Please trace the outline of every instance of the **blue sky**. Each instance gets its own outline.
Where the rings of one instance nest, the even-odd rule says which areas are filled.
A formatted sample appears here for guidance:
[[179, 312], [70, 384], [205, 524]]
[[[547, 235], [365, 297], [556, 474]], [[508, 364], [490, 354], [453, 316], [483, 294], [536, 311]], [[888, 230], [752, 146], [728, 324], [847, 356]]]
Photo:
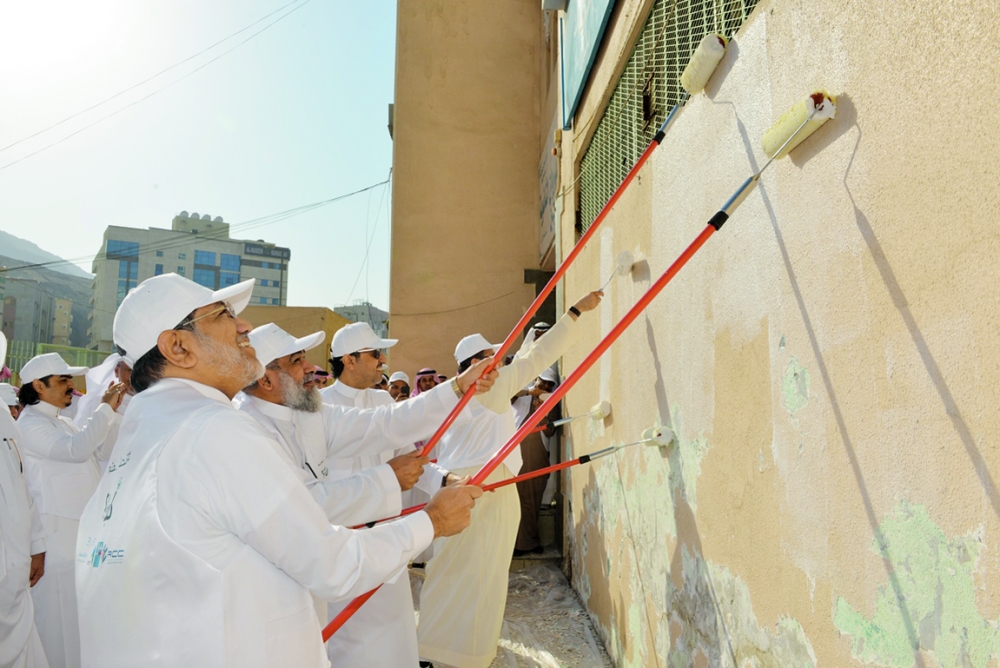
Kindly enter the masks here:
[[[182, 210], [222, 216], [233, 224], [337, 196], [386, 180], [391, 164], [392, 145], [387, 130], [387, 106], [393, 99], [395, 1], [298, 0], [289, 8], [197, 58], [95, 110], [0, 153], [0, 228], [68, 259], [96, 253], [106, 225], [169, 227], [172, 217]], [[41, 0], [28, 3], [7, 3], [0, 12], [0, 148], [47, 127], [198, 52], [286, 4], [292, 0], [249, 0], [207, 3], [202, 0], [96, 0], [88, 2]], [[262, 238], [291, 248], [289, 304], [333, 306], [347, 301], [360, 274], [353, 298], [367, 298], [384, 309], [388, 303], [389, 247], [389, 193], [383, 187], [289, 219], [246, 231], [247, 238]], [[297, 6], [293, 13], [222, 58], [155, 95], [41, 153], [3, 169], [8, 163], [47, 145], [181, 77]], [[366, 229], [373, 239], [367, 272], [362, 270]], [[89, 272], [89, 259], [77, 263]]]

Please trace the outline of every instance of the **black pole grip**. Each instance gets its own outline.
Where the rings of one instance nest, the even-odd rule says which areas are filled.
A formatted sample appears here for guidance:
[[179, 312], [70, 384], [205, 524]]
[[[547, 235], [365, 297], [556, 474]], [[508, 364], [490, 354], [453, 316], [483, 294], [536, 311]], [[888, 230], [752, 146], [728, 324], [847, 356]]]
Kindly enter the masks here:
[[730, 216], [724, 211], [720, 210], [712, 217], [708, 223], [710, 225], [717, 231], [723, 226]]

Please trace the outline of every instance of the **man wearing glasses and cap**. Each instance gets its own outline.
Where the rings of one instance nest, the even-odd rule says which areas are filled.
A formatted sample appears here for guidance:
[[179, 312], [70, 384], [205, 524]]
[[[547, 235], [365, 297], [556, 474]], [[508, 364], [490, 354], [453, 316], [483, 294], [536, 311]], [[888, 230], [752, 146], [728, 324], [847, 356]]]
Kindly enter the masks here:
[[[328, 653], [331, 659], [344, 666], [412, 666], [418, 662], [417, 640], [412, 595], [408, 578], [401, 578], [381, 588], [328, 642]], [[379, 377], [386, 362], [385, 350], [395, 345], [399, 340], [379, 338], [367, 323], [359, 322], [344, 327], [335, 333], [331, 346], [331, 362], [336, 382], [322, 392], [324, 402], [340, 406], [363, 408], [391, 405], [403, 407], [419, 403], [447, 389], [445, 384], [430, 388], [412, 400], [397, 404], [388, 392], [371, 389], [372, 379]], [[410, 438], [406, 443], [388, 444], [392, 449], [377, 453], [351, 457], [345, 452], [333, 453], [335, 458], [330, 460], [330, 477], [341, 477], [375, 468], [395, 458], [408, 458], [422, 467], [403, 489], [418, 488], [402, 497], [406, 506], [426, 502], [436, 491], [449, 482], [457, 482], [459, 478], [422, 458], [412, 444], [433, 434], [446, 416], [438, 420], [426, 423], [422, 429], [409, 432]], [[329, 610], [330, 620], [344, 608], [344, 603], [332, 603]], [[463, 411], [464, 421], [468, 420], [471, 414], [468, 408]]]
[[109, 436], [120, 418], [115, 412], [121, 403], [124, 393], [121, 383], [111, 384], [101, 397], [101, 404], [81, 428], [59, 412], [70, 405], [75, 387], [71, 378], [87, 373], [88, 367], [71, 367], [55, 352], [34, 357], [25, 364], [20, 373], [19, 402], [26, 406], [17, 420], [22, 435], [21, 448], [29, 489], [37, 504], [42, 523], [49, 535], [47, 539], [46, 576], [32, 591], [39, 636], [50, 663], [57, 666], [78, 666], [80, 662], [80, 643], [77, 621], [77, 605], [74, 579], [76, 536], [82, 511], [98, 486], [103, 471], [99, 462], [108, 459], [115, 444]]
[[424, 511], [362, 532], [332, 526], [312, 496], [275, 450], [269, 434], [250, 417], [234, 408], [230, 399], [265, 374], [248, 337], [251, 324], [237, 317], [250, 299], [253, 279], [214, 292], [172, 273], [147, 279], [125, 297], [114, 318], [114, 342], [132, 368], [131, 383], [135, 392], [106, 473], [80, 521], [76, 566], [83, 664], [90, 666], [319, 667], [328, 665], [310, 593], [333, 600], [361, 595], [397, 573], [436, 536], [452, 535], [464, 529], [479, 489], [463, 485], [441, 490]]
[[[37, 630], [30, 587], [34, 587], [44, 574], [45, 548], [45, 533], [36, 506], [28, 492], [21, 452], [22, 438], [18, 427], [11, 415], [0, 405], [0, 496], [4, 501], [0, 507], [0, 572], [0, 666], [19, 668], [49, 668]], [[7, 344], [5, 336], [0, 332], [0, 368], [5, 360]]]

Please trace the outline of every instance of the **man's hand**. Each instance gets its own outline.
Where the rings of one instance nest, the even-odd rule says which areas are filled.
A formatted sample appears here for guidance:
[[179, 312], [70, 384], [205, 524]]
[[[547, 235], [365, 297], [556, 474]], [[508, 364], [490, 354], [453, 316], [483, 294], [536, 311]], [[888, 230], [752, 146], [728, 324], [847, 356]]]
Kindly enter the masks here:
[[112, 382], [102, 396], [102, 403], [108, 404], [113, 411], [117, 411], [121, 404], [125, 393], [125, 385], [120, 382]]
[[393, 470], [396, 476], [402, 491], [406, 491], [412, 488], [423, 474], [423, 467], [430, 462], [429, 457], [422, 456], [419, 449], [410, 453], [393, 458], [387, 462]]
[[495, 368], [490, 374], [480, 377], [480, 375], [485, 367], [492, 362], [493, 358], [489, 357], [474, 364], [456, 378], [460, 391], [464, 394], [474, 382], [476, 386], [476, 394], [482, 394], [488, 392], [498, 377], [498, 372]]
[[29, 586], [34, 587], [44, 574], [44, 570], [45, 552], [33, 555], [31, 555], [29, 577]]
[[475, 499], [483, 495], [481, 487], [469, 485], [443, 487], [431, 500], [425, 509], [433, 524], [435, 538], [455, 535], [465, 529], [470, 524], [471, 511], [475, 504]]
[[[599, 305], [604, 294], [603, 291], [594, 291], [584, 296], [574, 305], [581, 313], [593, 310]], [[576, 318], [575, 314], [571, 313], [571, 317]]]
[[461, 477], [454, 473], [449, 472], [445, 479], [445, 486], [450, 486], [448, 487], [467, 485], [471, 479], [471, 476]]

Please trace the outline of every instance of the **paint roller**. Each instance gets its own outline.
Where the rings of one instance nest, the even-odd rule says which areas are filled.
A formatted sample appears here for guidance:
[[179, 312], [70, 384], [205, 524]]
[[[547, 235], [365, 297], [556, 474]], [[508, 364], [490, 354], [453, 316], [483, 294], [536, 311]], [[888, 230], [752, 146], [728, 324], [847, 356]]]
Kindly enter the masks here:
[[[479, 485], [498, 467], [509, 454], [554, 407], [619, 337], [638, 317], [715, 232], [719, 230], [757, 185], [763, 172], [777, 159], [786, 155], [820, 127], [825, 121], [835, 117], [836, 99], [824, 91], [816, 91], [785, 114], [765, 133], [769, 147], [778, 146], [762, 168], [744, 182], [716, 214], [709, 221], [701, 232], [596, 347], [533, 414], [529, 415], [512, 437], [481, 469], [472, 479], [470, 484]], [[355, 598], [323, 631], [324, 642], [351, 617], [379, 588]], [[801, 117], [801, 122], [794, 124]]]
[[[568, 269], [600, 227], [610, 211], [661, 142], [679, 107], [679, 102], [673, 108], [646, 148], [580, 239], [560, 265], [495, 353], [494, 362], [484, 369], [484, 374], [488, 374], [510, 349], [518, 335], [525, 329], [532, 318], [565, 274]], [[685, 72], [691, 71], [688, 78], [692, 86], [700, 85], [702, 90], [724, 54], [728, 41], [722, 35], [715, 35], [714, 45], [710, 35], [705, 37], [692, 55]], [[474, 395], [474, 386], [469, 388], [439, 428], [424, 445], [422, 452], [426, 457]], [[686, 101], [693, 92], [689, 90], [682, 101]], [[619, 259], [624, 258], [620, 252]]]
[[616, 257], [616, 267], [606, 282], [599, 290], [603, 292], [606, 288], [616, 276], [625, 276], [632, 272], [635, 261], [633, 254], [627, 250], [621, 250]]
[[554, 427], [563, 425], [584, 418], [589, 418], [596, 422], [606, 419], [612, 414], [612, 406], [610, 402], [605, 400], [594, 405], [587, 413], [575, 416], [563, 418], [544, 425], [540, 425], [534, 428], [531, 433], [537, 433], [543, 431], [549, 427]]
[[[535, 478], [547, 475], [553, 472], [588, 463], [627, 448], [637, 445], [647, 445], [652, 447], [667, 448], [676, 442], [674, 431], [667, 427], [653, 427], [646, 430], [642, 433], [641, 440], [616, 446], [611, 446], [577, 458], [525, 473], [520, 475], [483, 486], [482, 491], [486, 492]], [[424, 503], [402, 510], [399, 516], [405, 516], [423, 509], [428, 504]], [[377, 521], [382, 522], [397, 518], [393, 517]]]

